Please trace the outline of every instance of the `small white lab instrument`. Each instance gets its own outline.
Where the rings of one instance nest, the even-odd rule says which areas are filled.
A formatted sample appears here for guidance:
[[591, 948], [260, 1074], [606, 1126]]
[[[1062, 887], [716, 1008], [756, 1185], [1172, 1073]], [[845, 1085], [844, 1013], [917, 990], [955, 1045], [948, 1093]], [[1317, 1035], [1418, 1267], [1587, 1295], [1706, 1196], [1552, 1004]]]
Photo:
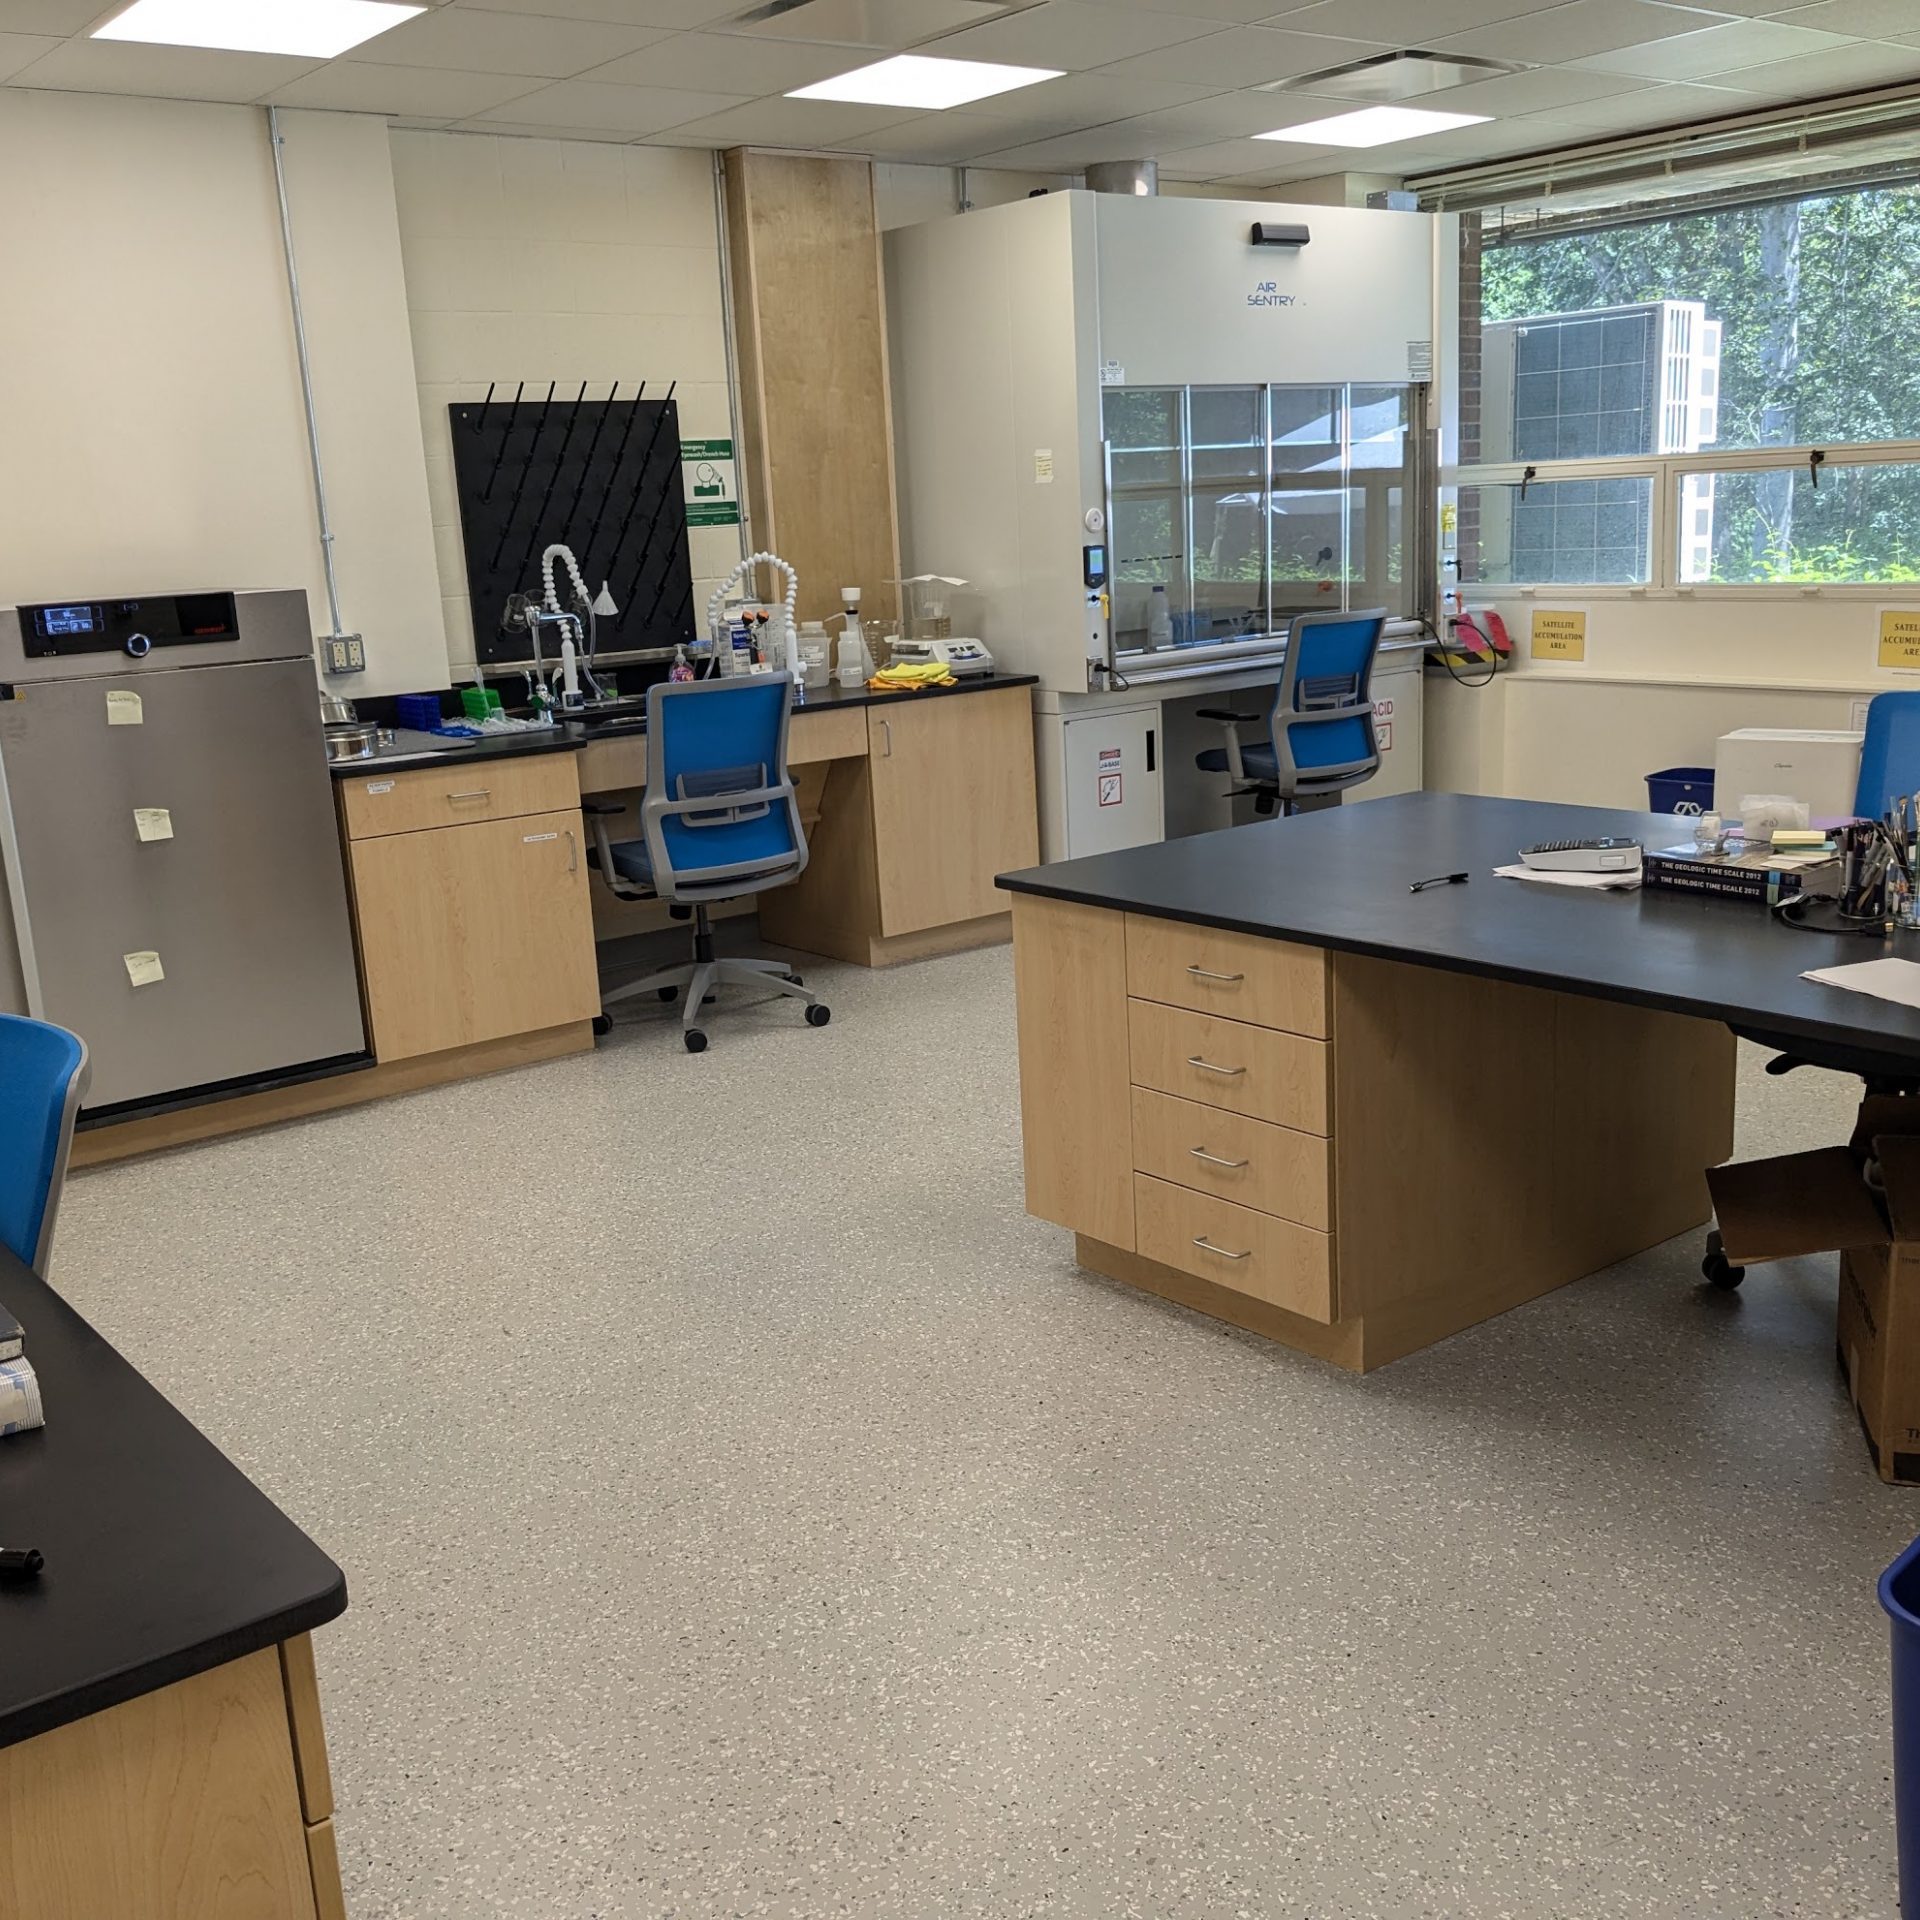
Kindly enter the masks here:
[[994, 665], [992, 655], [981, 640], [970, 638], [921, 638], [899, 636], [889, 638], [889, 659], [911, 663], [943, 663], [956, 678], [991, 673]]
[[1720, 736], [1715, 749], [1715, 808], [1724, 816], [1740, 813], [1748, 796], [1787, 796], [1805, 803], [1814, 818], [1844, 818], [1853, 816], [1864, 734], [1847, 730], [1744, 728]]
[[1545, 842], [1520, 850], [1520, 860], [1527, 868], [1544, 872], [1583, 873], [1611, 873], [1637, 870], [1642, 864], [1642, 849], [1637, 841], [1619, 835], [1594, 838]]

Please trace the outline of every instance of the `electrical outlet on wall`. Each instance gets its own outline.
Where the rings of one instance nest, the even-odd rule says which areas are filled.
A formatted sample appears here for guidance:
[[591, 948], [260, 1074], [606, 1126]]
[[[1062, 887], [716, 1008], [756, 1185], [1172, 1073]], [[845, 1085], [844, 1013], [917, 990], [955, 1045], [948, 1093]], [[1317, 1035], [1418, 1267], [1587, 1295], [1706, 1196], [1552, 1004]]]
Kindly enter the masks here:
[[357, 635], [328, 635], [321, 640], [323, 670], [330, 674], [349, 674], [365, 671], [366, 659], [363, 637]]

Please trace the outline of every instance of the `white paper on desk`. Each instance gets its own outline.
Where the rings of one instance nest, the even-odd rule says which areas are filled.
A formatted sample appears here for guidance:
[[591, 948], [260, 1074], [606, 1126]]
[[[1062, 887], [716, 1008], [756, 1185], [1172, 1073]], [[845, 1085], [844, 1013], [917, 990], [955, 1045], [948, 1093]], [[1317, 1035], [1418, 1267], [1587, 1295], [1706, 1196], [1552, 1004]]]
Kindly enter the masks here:
[[1623, 871], [1561, 871], [1536, 869], [1520, 863], [1494, 868], [1495, 876], [1511, 878], [1542, 884], [1588, 890], [1636, 891], [1642, 884], [1642, 873], [1638, 867]]
[[1903, 959], [1880, 958], [1873, 960], [1808, 971], [1803, 978], [1920, 1009], [1920, 964]]

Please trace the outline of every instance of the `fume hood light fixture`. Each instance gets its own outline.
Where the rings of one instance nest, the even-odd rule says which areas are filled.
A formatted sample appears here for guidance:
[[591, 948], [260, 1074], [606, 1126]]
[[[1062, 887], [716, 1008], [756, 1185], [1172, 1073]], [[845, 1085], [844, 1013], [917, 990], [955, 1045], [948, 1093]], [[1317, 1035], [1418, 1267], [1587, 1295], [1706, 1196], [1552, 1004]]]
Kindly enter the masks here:
[[1062, 71], [911, 54], [902, 54], [789, 92], [785, 97], [849, 102], [938, 111], [1063, 76]]
[[1393, 106], [1376, 106], [1254, 135], [1260, 140], [1301, 143], [1316, 146], [1373, 147], [1488, 121], [1491, 116]]
[[322, 59], [333, 58], [426, 11], [424, 4], [395, 4], [390, 0], [135, 0], [133, 4], [93, 31], [91, 38]]

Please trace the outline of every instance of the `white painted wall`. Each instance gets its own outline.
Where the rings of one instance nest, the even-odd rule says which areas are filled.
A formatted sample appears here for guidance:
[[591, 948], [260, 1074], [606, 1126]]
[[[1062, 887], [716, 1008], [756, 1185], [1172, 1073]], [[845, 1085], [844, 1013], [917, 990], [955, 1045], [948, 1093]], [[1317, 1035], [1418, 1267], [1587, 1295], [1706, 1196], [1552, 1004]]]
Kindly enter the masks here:
[[[543, 395], [550, 380], [576, 395], [583, 380], [603, 397], [617, 379], [628, 396], [644, 378], [650, 396], [676, 382], [682, 437], [723, 438], [731, 434], [712, 153], [395, 129], [390, 139], [447, 656], [456, 677], [471, 670], [474, 651], [452, 461], [448, 403], [482, 399], [494, 381], [510, 396], [520, 380]], [[697, 609], [740, 556], [737, 528], [694, 528], [689, 533]], [[581, 554], [581, 565], [597, 589], [596, 555]]]
[[[1841, 727], [1851, 725], [1857, 702], [1876, 692], [1920, 685], [1920, 676], [1878, 667], [1878, 612], [1917, 601], [1810, 594], [1746, 599], [1704, 592], [1692, 595], [1507, 596], [1494, 600], [1516, 641], [1520, 662], [1483, 691], [1470, 691], [1430, 671], [1426, 709], [1427, 782], [1430, 787], [1591, 804], [1645, 806], [1645, 773], [1680, 764], [1712, 765], [1717, 737], [1742, 726]], [[1587, 615], [1586, 659], [1578, 663], [1529, 659], [1530, 612], [1579, 608]]]
[[[7, 602], [205, 588], [306, 587], [316, 628], [326, 625], [319, 543], [265, 114], [250, 108], [9, 90], [0, 95], [0, 255], [16, 266], [0, 318], [13, 457], [0, 477], [0, 598]], [[410, 684], [438, 652], [420, 616], [430, 610], [430, 576], [407, 519], [424, 528], [424, 471], [417, 437], [394, 405], [411, 391], [404, 348], [395, 328], [400, 282], [381, 124], [305, 114], [286, 117], [315, 346], [315, 371], [349, 625], [364, 632], [375, 671], [353, 685]]]

